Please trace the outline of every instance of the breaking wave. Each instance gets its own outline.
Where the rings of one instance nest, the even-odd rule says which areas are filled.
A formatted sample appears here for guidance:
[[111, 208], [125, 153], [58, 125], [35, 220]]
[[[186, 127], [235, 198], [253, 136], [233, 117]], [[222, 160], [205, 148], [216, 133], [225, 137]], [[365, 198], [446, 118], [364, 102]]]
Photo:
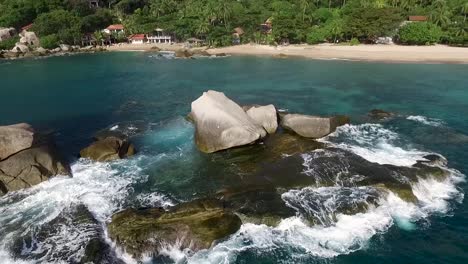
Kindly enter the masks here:
[[409, 116], [405, 119], [415, 121], [421, 123], [425, 125], [438, 127], [444, 125], [444, 123], [442, 120], [433, 118], [429, 118], [424, 116], [416, 115], [417, 116], [410, 115], [412, 116]]
[[[349, 150], [362, 157], [372, 162], [383, 164], [388, 164], [400, 166], [410, 166], [414, 164], [419, 160], [422, 160], [424, 156], [431, 153], [412, 148], [410, 144], [401, 139], [398, 134], [384, 127], [380, 124], [363, 124], [359, 125], [345, 125], [337, 128], [337, 130], [322, 140], [338, 147]], [[399, 145], [404, 146], [406, 147], [399, 147]]]

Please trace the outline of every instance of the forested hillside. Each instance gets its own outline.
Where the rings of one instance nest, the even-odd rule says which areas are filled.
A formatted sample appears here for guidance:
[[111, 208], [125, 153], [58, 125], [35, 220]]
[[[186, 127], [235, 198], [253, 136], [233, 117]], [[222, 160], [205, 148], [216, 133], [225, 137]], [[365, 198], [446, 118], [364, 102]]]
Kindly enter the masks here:
[[[444, 43], [454, 45], [468, 45], [468, 0], [462, 0], [238, 0], [117, 0], [99, 1], [99, 8], [92, 7], [89, 0], [0, 0], [0, 27], [14, 27], [18, 29], [30, 23], [34, 23], [33, 30], [42, 38], [69, 44], [78, 43], [83, 34], [98, 31], [113, 23], [122, 23], [126, 28], [126, 34], [151, 32], [154, 28], [162, 28], [172, 33], [180, 40], [194, 37], [202, 39], [214, 46], [231, 45], [233, 29], [239, 27], [243, 28], [242, 42], [258, 42], [272, 44], [288, 41], [292, 43], [349, 42], [373, 43], [378, 37], [394, 37], [404, 44], [421, 44]], [[402, 22], [407, 20], [409, 16], [427, 16], [427, 21], [406, 24], [402, 27]], [[271, 34], [262, 34], [259, 26], [267, 20], [273, 24]]]

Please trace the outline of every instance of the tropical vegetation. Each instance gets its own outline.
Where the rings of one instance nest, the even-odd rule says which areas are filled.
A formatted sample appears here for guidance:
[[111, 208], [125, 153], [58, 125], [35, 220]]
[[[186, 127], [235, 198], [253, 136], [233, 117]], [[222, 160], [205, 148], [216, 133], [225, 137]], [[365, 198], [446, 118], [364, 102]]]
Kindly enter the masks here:
[[[33, 29], [42, 38], [70, 44], [77, 44], [85, 33], [91, 33], [100, 38], [100, 30], [113, 23], [124, 24], [127, 34], [152, 32], [155, 28], [162, 28], [172, 33], [179, 41], [194, 37], [205, 40], [209, 44], [215, 46], [231, 45], [233, 29], [240, 26], [244, 33], [241, 37], [241, 43], [251, 42], [272, 44], [285, 43], [313, 43], [332, 42], [349, 43], [357, 40], [361, 43], [373, 43], [380, 37], [391, 37], [404, 43], [421, 45], [439, 43], [468, 46], [468, 1], [464, 0], [119, 0], [107, 0], [99, 1], [99, 8], [92, 7], [89, 0], [0, 0], [0, 27], [14, 27], [18, 29], [30, 23], [34, 23]], [[409, 16], [427, 16], [427, 22], [406, 23]], [[272, 24], [272, 32], [262, 32], [259, 26], [269, 20]]]

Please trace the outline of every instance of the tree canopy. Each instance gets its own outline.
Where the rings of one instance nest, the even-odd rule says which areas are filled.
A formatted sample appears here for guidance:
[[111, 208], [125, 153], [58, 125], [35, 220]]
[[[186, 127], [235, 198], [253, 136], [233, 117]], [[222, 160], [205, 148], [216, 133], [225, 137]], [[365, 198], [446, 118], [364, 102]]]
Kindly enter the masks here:
[[[20, 28], [30, 23], [34, 23], [34, 30], [43, 37], [53, 34], [60, 42], [69, 43], [76, 42], [80, 35], [101, 30], [111, 23], [123, 23], [127, 34], [148, 33], [158, 27], [174, 34], [180, 41], [193, 37], [206, 40], [211, 46], [231, 45], [233, 29], [240, 26], [245, 32], [241, 38], [242, 43], [251, 42], [272, 44], [286, 41], [292, 43], [348, 42], [352, 39], [357, 39], [361, 42], [371, 43], [380, 37], [392, 37], [399, 36], [399, 30], [409, 16], [424, 16], [429, 19], [423, 25], [435, 26], [443, 32], [437, 42], [455, 45], [468, 45], [468, 4], [466, 0], [312, 0], [113, 0], [99, 1], [99, 8], [92, 7], [88, 0], [0, 0], [0, 26]], [[272, 31], [267, 33], [260, 31], [260, 25], [268, 20], [272, 23]], [[411, 26], [410, 30], [424, 32], [426, 26]]]

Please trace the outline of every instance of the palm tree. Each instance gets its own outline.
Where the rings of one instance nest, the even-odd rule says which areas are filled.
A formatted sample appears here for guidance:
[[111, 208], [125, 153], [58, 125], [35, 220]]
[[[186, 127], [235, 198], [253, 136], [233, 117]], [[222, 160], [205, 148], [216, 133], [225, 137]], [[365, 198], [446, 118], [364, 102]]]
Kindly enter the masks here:
[[468, 12], [468, 2], [465, 2], [462, 6], [461, 11], [464, 16], [464, 21], [465, 23], [467, 18]]
[[308, 7], [309, 9], [309, 1], [307, 0], [300, 0], [300, 4], [299, 2], [302, 12], [302, 20], [304, 23], [305, 19], [305, 14]]
[[221, 17], [223, 18], [223, 22], [227, 30], [229, 20], [232, 14], [232, 8], [230, 3], [228, 2], [230, 1], [222, 0], [218, 0], [216, 8], [217, 17]]
[[[442, 27], [443, 27], [447, 26], [450, 22], [450, 12], [446, 6], [442, 6], [437, 8], [430, 14], [430, 19], [436, 24]], [[437, 0], [437, 2], [436, 3], [440, 1], [444, 1], [442, 0]]]

